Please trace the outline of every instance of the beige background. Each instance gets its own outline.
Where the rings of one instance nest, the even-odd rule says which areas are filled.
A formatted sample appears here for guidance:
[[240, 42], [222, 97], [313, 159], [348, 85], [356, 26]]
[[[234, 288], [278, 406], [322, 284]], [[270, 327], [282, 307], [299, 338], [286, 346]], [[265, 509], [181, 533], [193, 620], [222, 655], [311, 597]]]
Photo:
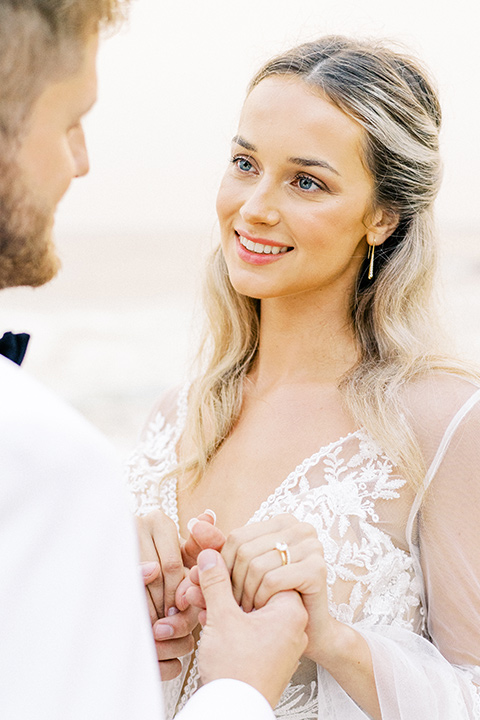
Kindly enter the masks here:
[[228, 147], [248, 79], [261, 62], [277, 51], [327, 32], [387, 37], [405, 43], [424, 59], [437, 77], [446, 118], [442, 138], [445, 163], [445, 180], [438, 207], [443, 263], [443, 313], [461, 351], [473, 358], [480, 358], [480, 215], [479, 190], [480, 146], [478, 135], [480, 109], [478, 24], [473, 0], [452, 3], [366, 0], [359, 2], [312, 0], [245, 0], [233, 3], [223, 0], [171, 2], [156, 0], [137, 0], [128, 27], [105, 44], [100, 54], [100, 101], [86, 124], [93, 169], [88, 178], [78, 181], [59, 209], [55, 233], [65, 268], [51, 285], [37, 290], [17, 289], [0, 294], [0, 327], [33, 333], [25, 367], [77, 406], [112, 438], [123, 455], [129, 450], [152, 403], [165, 386], [182, 381], [188, 363], [190, 334], [198, 323], [193, 314], [202, 257], [215, 240], [214, 194], [228, 157]]

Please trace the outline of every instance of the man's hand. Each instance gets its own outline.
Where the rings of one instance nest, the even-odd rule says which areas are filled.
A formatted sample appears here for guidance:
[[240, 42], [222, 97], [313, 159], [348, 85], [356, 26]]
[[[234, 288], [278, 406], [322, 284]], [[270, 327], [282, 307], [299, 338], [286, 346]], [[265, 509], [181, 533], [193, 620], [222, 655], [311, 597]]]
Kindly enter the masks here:
[[[198, 624], [198, 608], [192, 607], [185, 603], [185, 609], [182, 613], [176, 610], [167, 617], [156, 621], [153, 625], [153, 633], [162, 681], [170, 680], [178, 676], [181, 671], [181, 663], [179, 659], [193, 651], [194, 645], [193, 630]], [[145, 585], [155, 580], [160, 572], [159, 562], [143, 562], [140, 566]]]
[[246, 682], [261, 692], [274, 708], [277, 704], [283, 691], [297, 667], [299, 659], [307, 646], [306, 626], [308, 617], [299, 594], [294, 591], [281, 592], [270, 598], [263, 608], [251, 613], [244, 613], [234, 599], [229, 574], [221, 556], [213, 550], [205, 550], [198, 556], [199, 580], [207, 610], [201, 611], [199, 619], [204, 626], [199, 652], [199, 671], [204, 683], [221, 678], [232, 678]]
[[180, 658], [192, 652], [194, 648], [193, 630], [198, 624], [198, 609], [190, 607], [184, 611], [158, 621], [153, 625], [153, 631], [162, 682], [179, 676], [181, 670]]

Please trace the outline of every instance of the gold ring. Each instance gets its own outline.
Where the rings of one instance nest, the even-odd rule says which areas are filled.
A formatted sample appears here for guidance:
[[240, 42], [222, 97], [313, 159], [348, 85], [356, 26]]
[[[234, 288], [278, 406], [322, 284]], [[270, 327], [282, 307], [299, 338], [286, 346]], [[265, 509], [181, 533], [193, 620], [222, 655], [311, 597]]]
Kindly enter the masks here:
[[275, 544], [275, 549], [279, 551], [282, 561], [282, 566], [290, 564], [291, 560], [290, 552], [287, 543], [282, 541], [280, 541]]

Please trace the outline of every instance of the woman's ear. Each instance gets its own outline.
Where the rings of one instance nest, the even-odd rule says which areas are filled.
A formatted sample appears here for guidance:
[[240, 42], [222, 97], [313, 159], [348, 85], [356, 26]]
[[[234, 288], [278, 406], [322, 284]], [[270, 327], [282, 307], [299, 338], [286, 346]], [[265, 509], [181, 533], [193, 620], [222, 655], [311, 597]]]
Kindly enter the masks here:
[[378, 246], [382, 244], [388, 239], [398, 226], [400, 219], [398, 213], [383, 209], [379, 209], [374, 213], [372, 223], [368, 226], [366, 234], [367, 243], [370, 245]]

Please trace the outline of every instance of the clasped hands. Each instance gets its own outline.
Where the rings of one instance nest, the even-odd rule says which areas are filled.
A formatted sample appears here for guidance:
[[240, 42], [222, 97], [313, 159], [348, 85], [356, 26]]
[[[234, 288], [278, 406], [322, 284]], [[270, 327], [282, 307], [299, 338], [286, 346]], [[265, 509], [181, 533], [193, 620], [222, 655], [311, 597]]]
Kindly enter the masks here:
[[146, 586], [148, 608], [154, 636], [162, 680], [171, 680], [181, 672], [180, 658], [190, 653], [194, 647], [193, 631], [198, 624], [199, 608], [184, 601], [178, 607], [176, 595], [188, 576], [190, 569], [196, 566], [198, 555], [202, 550], [208, 548], [221, 551], [225, 542], [225, 536], [214, 524], [214, 514], [209, 511], [199, 516], [187, 540], [183, 542], [179, 539], [175, 523], [160, 510], [156, 510], [137, 520], [137, 525], [140, 549], [142, 575]]
[[[287, 642], [290, 631], [296, 636], [296, 647], [284, 647], [297, 655], [290, 670], [293, 675], [299, 656], [304, 654], [318, 662], [335, 631], [333, 618], [328, 613], [326, 586], [326, 570], [322, 548], [312, 525], [298, 521], [291, 515], [283, 514], [266, 521], [248, 525], [232, 532], [227, 539], [214, 522], [214, 513], [208, 511], [189, 523], [189, 536], [185, 542], [179, 541], [175, 524], [158, 509], [138, 521], [143, 576], [147, 589], [147, 598], [162, 679], [166, 680], [177, 676], [182, 668], [179, 658], [191, 652], [194, 646], [193, 631], [199, 622], [204, 625], [203, 648], [206, 634], [215, 638], [213, 629], [209, 635], [210, 605], [197, 563], [199, 553], [208, 548], [220, 551], [231, 585], [229, 589], [232, 606], [223, 598], [222, 615], [226, 618], [230, 613], [231, 631], [225, 622], [225, 647], [237, 627], [252, 637], [251, 656], [258, 652], [258, 638], [271, 634], [278, 646], [282, 632]], [[210, 668], [211, 654], [207, 662], [200, 661], [200, 669], [204, 682], [214, 678], [219, 670]], [[275, 603], [283, 602], [282, 611]], [[250, 614], [253, 609], [261, 612]], [[286, 545], [288, 552], [282, 550]]]

